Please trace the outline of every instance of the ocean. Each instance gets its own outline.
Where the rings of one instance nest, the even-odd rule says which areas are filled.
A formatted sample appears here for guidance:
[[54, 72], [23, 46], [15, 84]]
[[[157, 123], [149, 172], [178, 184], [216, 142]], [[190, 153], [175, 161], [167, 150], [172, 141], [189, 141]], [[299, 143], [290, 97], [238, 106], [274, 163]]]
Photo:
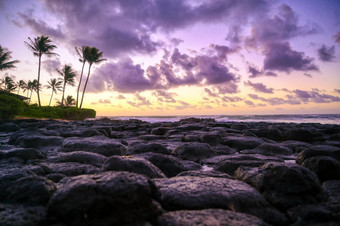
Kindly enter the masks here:
[[137, 119], [148, 122], [152, 123], [161, 122], [174, 122], [178, 121], [182, 119], [193, 117], [198, 118], [212, 118], [220, 122], [260, 122], [283, 123], [309, 123], [332, 124], [340, 124], [340, 114], [283, 114], [279, 115], [202, 115], [170, 116], [127, 116], [111, 117], [100, 116], [95, 119], [105, 118], [125, 120], [133, 119]]

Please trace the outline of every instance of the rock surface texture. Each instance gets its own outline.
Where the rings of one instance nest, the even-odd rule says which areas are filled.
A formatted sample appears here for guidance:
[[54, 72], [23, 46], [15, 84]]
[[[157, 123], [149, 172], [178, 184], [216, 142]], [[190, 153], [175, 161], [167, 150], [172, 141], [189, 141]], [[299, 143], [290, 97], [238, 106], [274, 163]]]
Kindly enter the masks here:
[[217, 122], [213, 119], [188, 118], [175, 122], [148, 123], [138, 120], [112, 120], [106, 119], [89, 121], [20, 120], [0, 121], [0, 225], [159, 225], [313, 225], [340, 225], [340, 125], [267, 123], [263, 122]]

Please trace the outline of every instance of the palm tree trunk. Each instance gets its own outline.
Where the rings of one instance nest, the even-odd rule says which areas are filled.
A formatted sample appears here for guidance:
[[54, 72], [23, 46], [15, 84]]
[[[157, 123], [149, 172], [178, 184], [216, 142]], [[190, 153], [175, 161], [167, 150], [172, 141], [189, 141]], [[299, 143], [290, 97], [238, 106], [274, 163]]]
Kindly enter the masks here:
[[90, 74], [90, 71], [92, 64], [89, 64], [88, 76], [87, 77], [83, 91], [81, 102], [79, 109], [80, 108], [81, 109], [83, 102], [83, 100], [86, 89]]
[[18, 91], [17, 96], [19, 94], [20, 88], [21, 87], [18, 87]]
[[84, 60], [82, 67], [82, 69], [79, 83], [77, 91], [77, 95], [76, 106], [78, 109], [78, 103], [79, 95], [80, 87], [82, 80], [83, 72], [86, 61]]
[[40, 96], [39, 92], [40, 84], [40, 75], [41, 61], [41, 54], [39, 55], [39, 59], [38, 74], [38, 81], [37, 79], [38, 87], [37, 91], [38, 101], [39, 107], [41, 107]]
[[52, 89], [52, 93], [49, 103], [49, 107], [50, 105], [52, 100], [53, 94], [53, 87]]
[[63, 102], [64, 100], [64, 94], [66, 85], [66, 81], [64, 81], [63, 92], [61, 104], [61, 106], [64, 106]]
[[30, 104], [33, 91], [33, 88], [31, 91], [29, 102], [28, 104]]

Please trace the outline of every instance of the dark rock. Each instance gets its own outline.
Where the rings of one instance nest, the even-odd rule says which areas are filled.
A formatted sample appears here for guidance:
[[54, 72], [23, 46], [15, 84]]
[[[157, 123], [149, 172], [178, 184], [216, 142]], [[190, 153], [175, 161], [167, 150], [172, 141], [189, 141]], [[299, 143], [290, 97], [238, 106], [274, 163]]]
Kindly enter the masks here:
[[230, 128], [232, 129], [239, 130], [244, 130], [249, 128], [250, 127], [246, 124], [242, 123], [233, 123]]
[[224, 160], [217, 164], [216, 167], [214, 167], [215, 170], [220, 171], [226, 173], [230, 175], [234, 175], [235, 171], [241, 166], [254, 167], [260, 166], [266, 163], [262, 160], [250, 159], [238, 160], [234, 159], [230, 159], [228, 160]]
[[324, 194], [317, 176], [312, 172], [305, 168], [295, 164], [275, 162], [269, 162], [258, 168], [244, 167], [240, 167], [235, 173], [235, 177], [250, 184], [259, 190], [268, 201], [281, 210], [286, 210], [292, 207], [302, 204], [310, 204], [317, 203], [324, 200]]
[[56, 189], [56, 188], [53, 182], [46, 179], [46, 178], [38, 176], [29, 176], [25, 177], [22, 177], [16, 180], [11, 181], [7, 187], [3, 190], [0, 196], [0, 202], [19, 203], [23, 203], [33, 205], [42, 205], [47, 203], [49, 199], [52, 194]]
[[222, 139], [221, 135], [210, 132], [208, 133], [203, 133], [200, 137], [201, 142], [211, 144], [213, 145], [221, 143]]
[[127, 151], [127, 148], [119, 142], [116, 141], [103, 136], [95, 136], [97, 137], [77, 138], [66, 138], [59, 149], [59, 151], [64, 152], [69, 152], [80, 151], [91, 152], [101, 154], [105, 156], [120, 155], [126, 155]]
[[132, 154], [137, 154], [149, 152], [164, 154], [168, 155], [171, 154], [171, 151], [164, 146], [164, 145], [156, 143], [147, 143], [149, 144], [142, 143], [138, 143], [134, 145], [133, 145], [128, 148], [129, 153]]
[[14, 123], [10, 122], [6, 122], [4, 123], [0, 123], [0, 132], [14, 132], [19, 130], [20, 128], [19, 126]]
[[316, 145], [299, 153], [299, 154], [296, 160], [296, 163], [301, 165], [306, 159], [315, 156], [329, 156], [334, 158], [340, 161], [340, 148], [334, 146], [324, 145]]
[[161, 170], [167, 177], [171, 177], [175, 176], [179, 173], [188, 170], [196, 169], [200, 169], [202, 167], [201, 166], [192, 162], [191, 163], [193, 164], [187, 164], [187, 161], [185, 161], [181, 159], [174, 156], [166, 155], [155, 153], [148, 153], [140, 155], [137, 156], [146, 159]]
[[[62, 138], [58, 136], [47, 136], [35, 133], [31, 134], [29, 131], [25, 131], [25, 132], [19, 135], [15, 134], [10, 137], [9, 144], [13, 144], [18, 145], [25, 148], [38, 148], [36, 149], [53, 146], [58, 146], [62, 144], [63, 138]], [[19, 133], [22, 131], [18, 131]]]
[[138, 138], [142, 140], [148, 141], [157, 140], [162, 140], [167, 138], [165, 136], [155, 135], [140, 135]]
[[76, 152], [72, 152], [66, 153], [56, 158], [51, 159], [48, 161], [55, 162], [76, 162], [78, 163], [89, 164], [100, 168], [106, 159], [106, 157], [100, 154], [88, 152], [80, 151], [74, 151]]
[[103, 134], [98, 131], [98, 130], [90, 128], [91, 129], [78, 129], [66, 130], [62, 130], [60, 131], [60, 135], [63, 137], [86, 137], [99, 136]]
[[66, 175], [59, 173], [51, 173], [47, 175], [46, 174], [46, 178], [54, 182], [55, 183], [57, 183], [61, 180], [66, 177]]
[[272, 125], [267, 126], [269, 127], [253, 130], [251, 131], [254, 133], [259, 137], [266, 138], [277, 141], [282, 141], [284, 139], [281, 132], [280, 128], [277, 127]]
[[280, 142], [280, 146], [286, 147], [291, 149], [295, 153], [299, 153], [304, 150], [309, 149], [310, 149], [311, 145], [305, 142], [290, 140], [286, 141], [285, 141], [281, 143]]
[[230, 155], [235, 154], [237, 153], [236, 149], [234, 149], [224, 145], [218, 145], [214, 146], [214, 149], [218, 155]]
[[178, 174], [177, 176], [189, 176], [206, 177], [213, 177], [222, 178], [233, 179], [233, 177], [228, 174], [221, 172], [212, 170], [210, 171], [195, 170], [193, 171], [185, 171]]
[[33, 206], [17, 205], [0, 203], [0, 225], [5, 226], [25, 226], [40, 225], [44, 225], [46, 218], [46, 208], [42, 206]]
[[195, 143], [186, 143], [182, 145], [181, 145], [174, 150], [174, 154], [178, 155], [181, 158], [189, 160], [198, 162], [209, 157], [217, 155], [217, 154], [213, 148], [209, 144], [199, 143], [193, 142]]
[[333, 180], [340, 180], [340, 161], [328, 156], [316, 156], [308, 158], [302, 163], [303, 167], [307, 168], [313, 172], [319, 177], [320, 181]]
[[46, 156], [42, 152], [36, 149], [32, 148], [16, 148], [6, 151], [1, 151], [0, 154], [0, 159], [5, 158], [10, 158], [15, 157], [20, 158], [25, 162], [29, 161], [27, 160], [38, 159], [42, 159]]
[[260, 145], [254, 149], [249, 149], [240, 151], [240, 153], [245, 154], [254, 154], [271, 155], [275, 156], [280, 155], [292, 155], [293, 153], [293, 151], [289, 148], [273, 144], [266, 143]]
[[87, 164], [83, 164], [75, 162], [64, 162], [62, 163], [48, 163], [44, 164], [45, 170], [48, 174], [53, 173], [57, 173], [62, 174], [68, 176], [76, 176], [84, 174], [92, 174], [96, 173], [100, 171], [100, 169], [92, 165]]
[[270, 223], [283, 224], [286, 220], [283, 215], [269, 205], [260, 193], [255, 189], [245, 183], [240, 181], [213, 177], [202, 177], [185, 176], [181, 177], [175, 177], [167, 179], [152, 179], [156, 191], [155, 196], [157, 199], [166, 210], [180, 210], [187, 209], [192, 210], [214, 208], [220, 208], [239, 212], [248, 213], [259, 217]]
[[290, 128], [288, 127], [284, 133], [283, 135], [285, 140], [294, 140], [299, 141], [310, 142], [318, 140], [322, 140], [322, 134], [317, 130], [313, 127], [300, 127], [302, 128], [292, 127]]
[[160, 169], [147, 160], [145, 159], [136, 157], [128, 156], [120, 157], [122, 156], [113, 156], [109, 158], [108, 158], [103, 165], [102, 170], [103, 171], [125, 171], [132, 172], [144, 175], [150, 178], [164, 178], [165, 176]]
[[146, 222], [155, 217], [160, 213], [160, 207], [151, 198], [151, 189], [147, 178], [141, 175], [127, 172], [106, 172], [94, 175], [84, 175], [72, 178], [65, 178], [66, 181], [60, 186], [51, 199], [48, 205], [48, 213], [49, 219], [55, 219], [68, 225], [111, 225], [138, 224], [142, 225]]
[[328, 180], [330, 181], [325, 181], [322, 185], [323, 188], [325, 192], [328, 197], [329, 201], [335, 203], [340, 203], [340, 180]]
[[184, 142], [200, 142], [201, 140], [199, 136], [199, 135], [186, 134], [186, 135], [181, 138], [181, 141]]
[[239, 151], [246, 149], [251, 149], [255, 148], [259, 146], [264, 142], [261, 138], [249, 137], [227, 136], [229, 137], [227, 137], [223, 139], [222, 144], [229, 146], [229, 147], [237, 149]]
[[170, 128], [162, 127], [157, 127], [159, 128], [154, 128], [151, 130], [151, 134], [156, 135], [165, 135], [169, 129]]
[[176, 225], [176, 226], [199, 225], [236, 225], [243, 226], [241, 225], [257, 226], [261, 225], [262, 226], [269, 225], [260, 219], [252, 215], [227, 210], [217, 209], [207, 209], [203, 210], [187, 210], [168, 212], [163, 214], [157, 218], [157, 225], [167, 226], [171, 226]]

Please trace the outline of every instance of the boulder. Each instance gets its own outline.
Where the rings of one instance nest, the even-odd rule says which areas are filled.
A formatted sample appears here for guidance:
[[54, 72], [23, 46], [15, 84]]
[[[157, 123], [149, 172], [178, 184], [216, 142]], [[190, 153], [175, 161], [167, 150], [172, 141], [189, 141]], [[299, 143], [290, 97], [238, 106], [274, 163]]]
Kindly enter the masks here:
[[329, 201], [333, 203], [340, 203], [340, 180], [328, 180], [330, 181], [325, 181], [322, 185], [323, 188], [325, 192], [328, 197]]
[[99, 154], [106, 156], [119, 155], [126, 155], [127, 151], [127, 148], [119, 142], [115, 140], [113, 140], [103, 136], [94, 136], [96, 137], [77, 138], [71, 137], [73, 138], [66, 138], [59, 149], [60, 152], [69, 152], [80, 151], [91, 152]]
[[228, 174], [221, 172], [212, 170], [208, 171], [196, 170], [192, 170], [190, 171], [185, 171], [178, 174], [177, 176], [188, 176], [205, 177], [213, 177], [222, 178], [233, 179], [233, 177]]
[[168, 155], [171, 154], [171, 151], [164, 146], [164, 145], [156, 143], [138, 143], [130, 146], [129, 145], [128, 152], [131, 154], [138, 154], [148, 152], [159, 153]]
[[301, 165], [306, 159], [315, 156], [329, 156], [334, 158], [340, 161], [340, 148], [338, 147], [326, 145], [316, 145], [314, 146], [313, 146], [309, 149], [304, 150], [301, 152], [299, 154], [296, 160], [296, 163]]
[[312, 145], [308, 143], [304, 142], [291, 140], [287, 140], [287, 141], [282, 142], [281, 141], [280, 146], [290, 148], [295, 153], [299, 153], [304, 150], [309, 149]]
[[317, 203], [324, 200], [325, 197], [319, 180], [315, 174], [307, 169], [293, 163], [269, 162], [257, 168], [253, 167], [240, 167], [235, 173], [235, 177], [250, 184], [260, 191], [267, 200], [279, 209], [283, 211], [295, 206], [302, 204], [310, 204]]
[[218, 134], [213, 132], [207, 132], [209, 133], [204, 133], [200, 135], [200, 138], [201, 142], [211, 144], [211, 145], [215, 145], [221, 143], [222, 139], [221, 135]]
[[31, 206], [27, 205], [9, 204], [0, 203], [0, 225], [7, 226], [18, 226], [16, 225], [25, 226], [40, 225], [44, 225], [46, 218], [46, 208], [42, 206]]
[[158, 128], [154, 128], [151, 130], [151, 134], [156, 135], [165, 135], [169, 129], [170, 128], [164, 127], [156, 127]]
[[152, 181], [155, 187], [155, 197], [161, 204], [163, 208], [170, 211], [177, 210], [196, 210], [212, 208], [217, 208], [252, 214], [261, 218], [270, 223], [283, 224], [287, 221], [284, 216], [274, 208], [270, 206], [259, 192], [255, 189], [243, 182], [224, 178], [208, 177], [184, 176], [166, 179], [153, 179]]
[[41, 159], [45, 158], [45, 157], [44, 153], [36, 149], [32, 148], [16, 148], [6, 151], [1, 151], [0, 154], [0, 159], [5, 158], [10, 158], [15, 157], [20, 158], [25, 162], [29, 161], [27, 160], [37, 159]]
[[63, 138], [59, 137], [59, 133], [47, 130], [45, 130], [39, 129], [41, 130], [33, 129], [26, 129], [24, 130], [20, 130], [16, 132], [12, 135], [11, 136], [8, 143], [11, 144], [17, 145], [26, 148], [34, 148], [38, 149], [43, 148], [54, 146], [58, 146], [62, 144]]
[[86, 137], [99, 136], [103, 134], [98, 131], [98, 130], [91, 128], [86, 128], [82, 129], [78, 129], [62, 130], [60, 131], [60, 135], [63, 137]]
[[10, 122], [3, 122], [5, 123], [0, 123], [0, 132], [14, 132], [19, 130], [20, 128], [17, 124]]
[[339, 161], [334, 158], [327, 156], [316, 156], [308, 158], [302, 163], [302, 166], [310, 170], [316, 174], [319, 177], [320, 181], [333, 180], [340, 180], [340, 161]]
[[49, 219], [55, 219], [68, 225], [132, 225], [143, 224], [160, 214], [160, 207], [151, 199], [151, 189], [147, 177], [129, 172], [105, 172], [94, 175], [84, 175], [71, 178], [65, 178], [65, 180], [54, 194], [48, 205], [48, 215]]
[[129, 156], [112, 156], [105, 161], [102, 168], [102, 171], [125, 171], [132, 172], [144, 175], [150, 178], [162, 178], [166, 177], [159, 168], [158, 168], [150, 162], [148, 160], [141, 158]]
[[240, 153], [245, 154], [255, 154], [270, 155], [274, 156], [281, 155], [292, 155], [293, 153], [293, 152], [290, 148], [281, 146], [274, 144], [266, 143], [260, 145], [254, 149], [249, 149], [240, 151]]
[[246, 149], [252, 149], [257, 147], [264, 143], [264, 142], [261, 138], [251, 137], [232, 136], [227, 136], [229, 137], [224, 138], [222, 142], [222, 144], [229, 146], [229, 147], [237, 149], [239, 151]]
[[212, 156], [216, 156], [217, 154], [213, 148], [208, 144], [203, 143], [199, 143], [193, 142], [195, 143], [186, 143], [179, 146], [175, 149], [173, 153], [183, 159], [199, 162], [204, 159], [208, 158]]
[[100, 168], [106, 159], [106, 157], [100, 154], [88, 152], [80, 151], [76, 151], [74, 152], [64, 153], [64, 154], [60, 156], [55, 158], [49, 159], [49, 161], [58, 163], [59, 162], [75, 162], [85, 164], [89, 164]]
[[245, 226], [243, 225], [252, 226], [265, 226], [269, 224], [267, 224], [259, 218], [249, 214], [241, 213], [236, 212], [227, 210], [219, 209], [207, 209], [203, 210], [184, 210], [168, 212], [163, 214], [157, 218], [157, 225], [167, 226], [171, 226], [176, 225], [176, 226], [199, 225], [222, 225]]
[[62, 174], [68, 176], [76, 176], [86, 174], [93, 174], [99, 172], [100, 170], [99, 168], [92, 165], [87, 164], [83, 164], [75, 162], [62, 162], [60, 163], [51, 163], [41, 164], [39, 165], [43, 166], [47, 174], [55, 173]]

